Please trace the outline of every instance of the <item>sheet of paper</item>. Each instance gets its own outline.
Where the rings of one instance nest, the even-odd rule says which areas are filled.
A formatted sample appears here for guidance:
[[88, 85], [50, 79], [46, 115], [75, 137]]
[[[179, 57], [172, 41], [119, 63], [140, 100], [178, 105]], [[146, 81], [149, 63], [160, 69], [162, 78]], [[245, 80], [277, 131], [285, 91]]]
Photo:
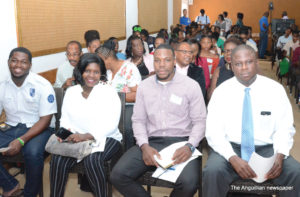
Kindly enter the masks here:
[[4, 148], [0, 148], [0, 153], [6, 152], [9, 148], [10, 147], [6, 147]]
[[261, 156], [254, 152], [251, 156], [251, 157], [248, 163], [249, 165], [253, 170], [256, 173], [257, 177], [258, 178], [253, 178], [253, 180], [259, 183], [261, 183], [265, 181], [266, 180], [265, 176], [267, 173], [272, 167], [275, 161], [275, 153], [272, 157], [266, 158]]
[[[157, 178], [175, 183], [177, 179], [186, 165], [192, 160], [202, 155], [196, 148], [190, 159], [183, 163], [172, 166], [172, 170], [170, 169], [166, 171], [166, 170], [160, 167], [159, 166], [153, 174], [152, 177]], [[179, 148], [183, 146], [188, 142], [186, 141], [182, 142], [175, 143], [165, 148], [159, 152], [162, 158], [162, 160], [170, 161], [175, 151]]]

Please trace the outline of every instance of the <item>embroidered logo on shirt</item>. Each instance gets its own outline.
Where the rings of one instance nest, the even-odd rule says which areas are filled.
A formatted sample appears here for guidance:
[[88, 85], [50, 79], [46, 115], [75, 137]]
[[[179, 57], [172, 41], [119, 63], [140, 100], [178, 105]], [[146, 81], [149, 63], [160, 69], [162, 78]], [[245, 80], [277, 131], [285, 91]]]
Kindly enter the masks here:
[[52, 94], [51, 93], [48, 97], [48, 101], [49, 103], [53, 103], [54, 101], [54, 95]]
[[30, 96], [33, 97], [35, 96], [35, 88], [30, 88]]

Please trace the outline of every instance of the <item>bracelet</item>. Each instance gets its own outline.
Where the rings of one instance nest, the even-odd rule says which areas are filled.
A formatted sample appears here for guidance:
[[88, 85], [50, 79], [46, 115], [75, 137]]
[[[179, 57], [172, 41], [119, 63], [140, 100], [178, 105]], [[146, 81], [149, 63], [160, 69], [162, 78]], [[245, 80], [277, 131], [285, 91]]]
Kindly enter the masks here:
[[23, 147], [25, 143], [24, 142], [21, 138], [17, 138], [17, 139], [20, 143]]

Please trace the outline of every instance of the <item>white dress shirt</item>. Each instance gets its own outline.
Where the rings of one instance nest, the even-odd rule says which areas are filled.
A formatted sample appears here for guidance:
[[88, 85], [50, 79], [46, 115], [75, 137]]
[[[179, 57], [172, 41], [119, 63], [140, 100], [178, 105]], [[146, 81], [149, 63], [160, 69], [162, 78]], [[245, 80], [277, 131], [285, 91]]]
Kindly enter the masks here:
[[298, 39], [296, 43], [293, 42], [293, 40], [288, 41], [285, 45], [284, 44], [283, 50], [287, 51], [287, 56], [291, 55], [290, 54], [290, 48], [292, 48], [293, 52], [299, 45], [299, 41]]
[[[90, 133], [94, 138], [97, 142], [101, 142], [107, 138], [105, 137], [110, 137], [115, 139], [119, 141], [123, 138], [119, 131], [118, 126], [121, 110], [121, 103], [118, 94], [111, 86], [100, 83], [92, 88], [92, 90], [87, 99], [85, 99], [82, 95], [83, 90], [80, 84], [72, 87], [68, 88], [64, 97], [62, 108], [62, 114], [60, 122], [61, 127], [69, 129], [74, 133], [79, 133], [81, 134]], [[94, 147], [92, 152], [96, 152], [98, 147]]]
[[[254, 145], [262, 145], [273, 144], [274, 149], [274, 153], [281, 153], [288, 156], [293, 144], [293, 136], [295, 133], [295, 129], [293, 125], [293, 115], [291, 105], [284, 89], [280, 84], [263, 76], [257, 75], [255, 82], [249, 86], [251, 101], [253, 118], [254, 138]], [[244, 90], [246, 87], [236, 80], [236, 76], [226, 81], [216, 88], [209, 103], [206, 127], [206, 136], [208, 143], [212, 148], [226, 159], [229, 160], [230, 157], [236, 155], [230, 143], [231, 142], [241, 144], [242, 115], [244, 95]]]
[[21, 87], [16, 86], [10, 76], [4, 81], [0, 83], [0, 112], [4, 109], [7, 118], [6, 123], [12, 126], [15, 126], [20, 123], [25, 124], [27, 128], [32, 127], [35, 123], [39, 121], [40, 117], [45, 116], [56, 113], [57, 109], [55, 95], [54, 91], [51, 85], [47, 80], [40, 76], [34, 73], [30, 72], [23, 83]]
[[231, 30], [232, 22], [233, 21], [229, 18], [224, 18], [224, 19], [226, 23], [225, 33], [226, 32], [227, 32]]
[[55, 84], [52, 86], [59, 88], [61, 88], [68, 78], [71, 78], [73, 75], [74, 66], [71, 65], [68, 60], [66, 61], [59, 67], [57, 71]]
[[284, 36], [286, 35], [283, 35], [279, 37], [278, 41], [276, 46], [280, 48], [281, 50], [283, 48], [288, 41], [292, 40], [292, 36], [290, 35], [287, 37]]
[[180, 67], [176, 62], [176, 70], [177, 72], [186, 76], [187, 76], [189, 65], [188, 65], [184, 67]]

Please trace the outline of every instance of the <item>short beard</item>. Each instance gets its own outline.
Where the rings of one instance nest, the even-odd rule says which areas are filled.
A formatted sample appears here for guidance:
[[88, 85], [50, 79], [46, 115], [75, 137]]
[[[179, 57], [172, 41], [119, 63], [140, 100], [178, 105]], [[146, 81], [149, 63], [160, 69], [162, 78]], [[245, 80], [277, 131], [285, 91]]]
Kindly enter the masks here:
[[167, 80], [175, 71], [175, 69], [173, 69], [173, 71], [169, 73], [166, 77], [162, 78], [161, 78], [157, 75], [156, 74], [157, 80], [162, 81]]

